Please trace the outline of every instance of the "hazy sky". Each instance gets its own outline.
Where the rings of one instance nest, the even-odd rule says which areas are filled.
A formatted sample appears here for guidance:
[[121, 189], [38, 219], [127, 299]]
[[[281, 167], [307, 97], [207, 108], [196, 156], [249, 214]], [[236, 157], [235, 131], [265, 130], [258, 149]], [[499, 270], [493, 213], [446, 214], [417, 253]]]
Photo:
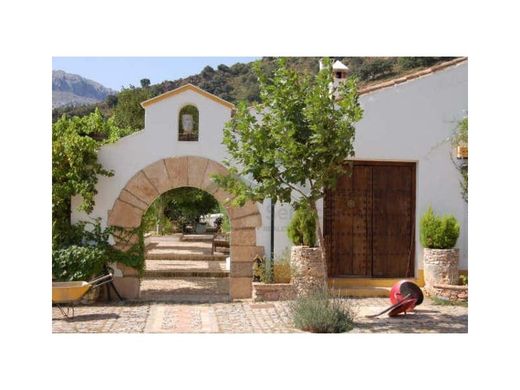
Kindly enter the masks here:
[[167, 80], [173, 80], [199, 73], [207, 64], [215, 68], [220, 64], [232, 65], [238, 62], [244, 63], [253, 61], [257, 57], [53, 57], [53, 70], [63, 70], [69, 73], [73, 73], [98, 82], [107, 87], [118, 90], [123, 86], [127, 87], [131, 84], [139, 87], [141, 79], [146, 78], [150, 79], [152, 84], [158, 83]]

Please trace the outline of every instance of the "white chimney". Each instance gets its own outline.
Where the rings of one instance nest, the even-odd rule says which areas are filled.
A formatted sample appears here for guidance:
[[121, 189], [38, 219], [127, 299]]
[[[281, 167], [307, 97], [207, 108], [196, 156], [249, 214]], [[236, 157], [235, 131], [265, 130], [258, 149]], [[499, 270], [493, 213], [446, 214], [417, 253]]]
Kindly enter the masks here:
[[[348, 67], [338, 60], [337, 60], [332, 63], [333, 78], [333, 82], [330, 86], [330, 90], [337, 88], [339, 84], [345, 82], [350, 72]], [[321, 58], [319, 61], [319, 70], [321, 71], [325, 67]]]
[[347, 79], [349, 72], [349, 68], [340, 61], [336, 60], [333, 64], [332, 68], [333, 70], [333, 77], [334, 87], [336, 87]]

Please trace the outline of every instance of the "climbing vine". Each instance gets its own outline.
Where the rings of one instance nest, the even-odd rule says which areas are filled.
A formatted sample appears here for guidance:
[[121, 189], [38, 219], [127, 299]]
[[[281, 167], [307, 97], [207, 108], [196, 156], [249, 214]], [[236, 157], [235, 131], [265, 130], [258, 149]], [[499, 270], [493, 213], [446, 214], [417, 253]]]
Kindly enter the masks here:
[[97, 108], [96, 111], [87, 116], [80, 117], [76, 116], [70, 118], [64, 115], [52, 125], [52, 197], [53, 249], [69, 245], [74, 241], [79, 230], [70, 224], [71, 200], [73, 196], [79, 195], [82, 199], [79, 209], [89, 214], [93, 209], [97, 183], [99, 176], [112, 176], [113, 172], [104, 168], [98, 161], [98, 151], [101, 145], [112, 142], [129, 133], [129, 130], [116, 127], [112, 119], [106, 120]]

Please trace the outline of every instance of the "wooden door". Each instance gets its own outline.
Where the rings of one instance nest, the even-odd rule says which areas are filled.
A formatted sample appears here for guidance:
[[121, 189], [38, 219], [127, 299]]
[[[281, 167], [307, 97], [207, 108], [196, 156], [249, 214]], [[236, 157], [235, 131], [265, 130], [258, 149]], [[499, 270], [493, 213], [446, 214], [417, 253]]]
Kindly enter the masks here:
[[414, 237], [415, 203], [415, 163], [354, 162], [351, 175], [347, 175], [339, 179], [336, 189], [327, 193], [325, 199], [325, 223], [324, 230], [327, 240], [329, 252], [328, 276], [343, 277], [413, 277], [415, 241]]

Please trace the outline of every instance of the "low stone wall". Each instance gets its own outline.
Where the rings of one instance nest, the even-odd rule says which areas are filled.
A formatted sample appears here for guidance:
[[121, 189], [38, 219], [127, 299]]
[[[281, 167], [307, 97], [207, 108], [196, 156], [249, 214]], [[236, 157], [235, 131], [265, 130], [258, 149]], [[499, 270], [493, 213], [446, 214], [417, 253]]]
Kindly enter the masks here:
[[326, 272], [325, 265], [322, 258], [322, 253], [320, 248], [314, 248], [303, 246], [293, 246], [291, 250], [291, 256], [290, 260], [291, 264], [292, 280], [296, 293], [299, 296], [305, 295], [310, 292], [316, 290], [322, 290], [326, 288]]
[[254, 282], [252, 285], [252, 290], [253, 301], [257, 302], [264, 301], [273, 301], [290, 300], [295, 298], [295, 290], [293, 284], [289, 283], [265, 283]]
[[462, 285], [450, 285], [436, 284], [431, 287], [425, 288], [425, 292], [427, 296], [432, 296], [453, 301], [468, 301], [468, 286]]

